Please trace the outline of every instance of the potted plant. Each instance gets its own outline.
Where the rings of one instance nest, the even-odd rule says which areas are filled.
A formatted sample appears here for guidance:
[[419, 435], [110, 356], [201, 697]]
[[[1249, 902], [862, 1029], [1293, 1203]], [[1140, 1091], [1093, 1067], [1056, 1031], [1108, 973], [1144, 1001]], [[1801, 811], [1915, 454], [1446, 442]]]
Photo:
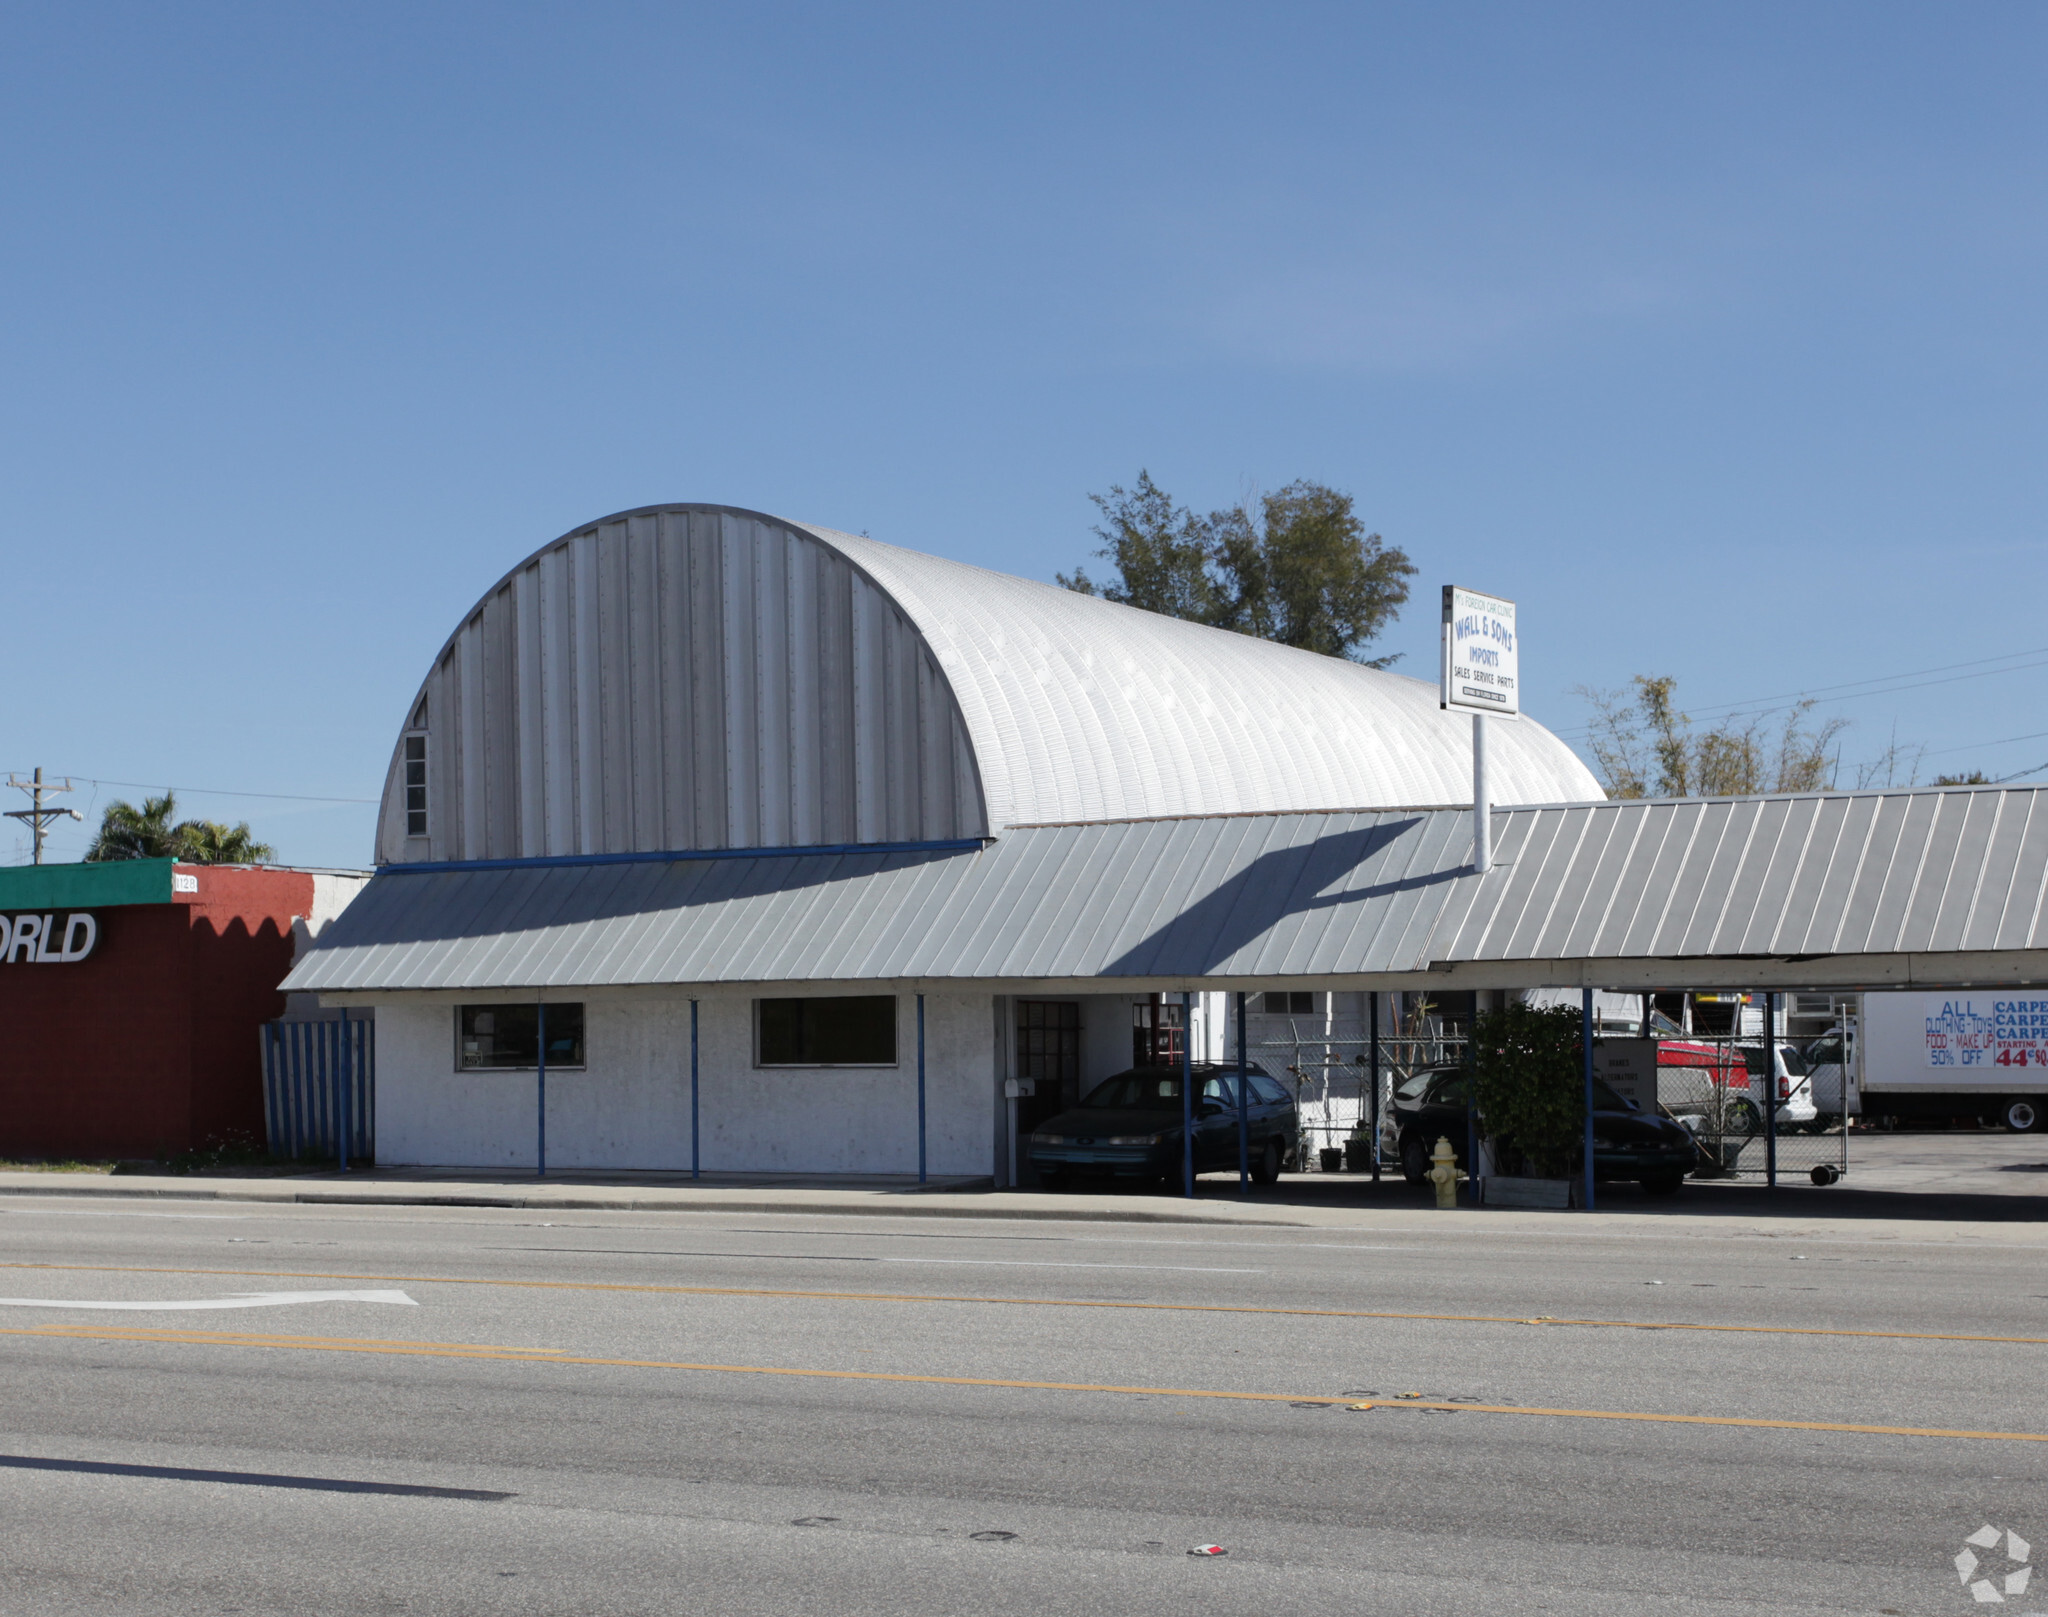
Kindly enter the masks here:
[[1585, 1119], [1581, 1014], [1570, 1006], [1540, 1008], [1514, 1002], [1476, 1017], [1469, 1054], [1476, 1080], [1478, 1108], [1498, 1164], [1521, 1171], [1487, 1181], [1488, 1201], [1537, 1206], [1569, 1206], [1573, 1201], [1574, 1171], [1581, 1159]]

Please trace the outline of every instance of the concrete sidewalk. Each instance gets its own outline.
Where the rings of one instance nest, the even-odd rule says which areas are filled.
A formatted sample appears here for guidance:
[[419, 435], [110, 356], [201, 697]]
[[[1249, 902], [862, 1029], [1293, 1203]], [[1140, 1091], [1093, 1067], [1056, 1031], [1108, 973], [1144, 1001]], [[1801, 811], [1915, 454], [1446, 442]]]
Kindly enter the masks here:
[[1320, 1221], [1302, 1216], [1313, 1211], [1281, 1200], [1240, 1201], [1220, 1178], [1197, 1199], [1125, 1194], [1056, 1194], [994, 1191], [986, 1178], [935, 1179], [921, 1186], [913, 1176], [844, 1176], [741, 1174], [598, 1173], [568, 1172], [540, 1179], [531, 1174], [469, 1169], [370, 1169], [345, 1173], [329, 1171], [273, 1176], [0, 1171], [0, 1196], [191, 1199], [295, 1204], [671, 1212], [765, 1212], [934, 1217], [1301, 1225]]
[[1629, 1187], [1604, 1187], [1595, 1213], [1433, 1208], [1426, 1193], [1393, 1179], [1378, 1185], [1353, 1176], [1291, 1175], [1242, 1199], [1228, 1178], [1205, 1179], [1196, 1199], [1121, 1193], [1047, 1193], [985, 1190], [986, 1180], [941, 1181], [920, 1187], [910, 1176], [833, 1179], [793, 1175], [564, 1174], [546, 1179], [480, 1170], [374, 1168], [344, 1175], [332, 1171], [285, 1176], [158, 1176], [81, 1172], [0, 1171], [0, 1197], [143, 1199], [394, 1208], [492, 1208], [513, 1210], [712, 1214], [750, 1213], [1237, 1226], [1330, 1230], [1511, 1235], [1701, 1236], [1966, 1242], [2048, 1247], [2048, 1199], [2035, 1196], [1971, 1196], [1791, 1186], [1772, 1194], [1758, 1186], [1693, 1184], [1669, 1200], [1649, 1200]]

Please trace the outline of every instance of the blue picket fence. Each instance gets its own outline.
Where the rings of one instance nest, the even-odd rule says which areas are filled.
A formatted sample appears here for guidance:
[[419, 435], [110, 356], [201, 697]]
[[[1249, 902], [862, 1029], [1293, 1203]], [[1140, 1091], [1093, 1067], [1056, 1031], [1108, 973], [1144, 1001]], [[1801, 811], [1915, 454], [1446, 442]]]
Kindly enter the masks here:
[[346, 1121], [347, 1157], [352, 1160], [372, 1161], [375, 1147], [375, 1061], [373, 1020], [276, 1021], [261, 1028], [267, 1143], [273, 1156], [336, 1157]]

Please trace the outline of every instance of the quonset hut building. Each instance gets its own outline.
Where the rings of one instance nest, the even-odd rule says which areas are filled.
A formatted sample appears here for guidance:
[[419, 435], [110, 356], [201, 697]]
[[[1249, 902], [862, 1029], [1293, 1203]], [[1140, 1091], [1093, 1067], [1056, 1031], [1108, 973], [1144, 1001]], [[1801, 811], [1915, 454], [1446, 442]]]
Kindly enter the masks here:
[[[1348, 992], [1426, 971], [1447, 879], [1468, 857], [1471, 735], [1430, 683], [1175, 620], [827, 529], [727, 507], [675, 504], [609, 516], [545, 546], [492, 586], [435, 657], [394, 748], [378, 823], [376, 877], [284, 985], [377, 1012], [377, 1155], [390, 1163], [532, 1168], [543, 1146], [550, 1167], [880, 1173], [1004, 1176], [1008, 1150], [1004, 1079], [1030, 1070], [1041, 1079], [1021, 1127], [1146, 1053], [1223, 1054], [1229, 991]], [[1595, 779], [1555, 736], [1527, 721], [1495, 726], [1488, 765], [1499, 805], [1581, 803], [1601, 797]], [[537, 1086], [541, 1004], [547, 1005], [544, 1097]], [[1197, 995], [1189, 1029], [1173, 1026], [1181, 992]]]

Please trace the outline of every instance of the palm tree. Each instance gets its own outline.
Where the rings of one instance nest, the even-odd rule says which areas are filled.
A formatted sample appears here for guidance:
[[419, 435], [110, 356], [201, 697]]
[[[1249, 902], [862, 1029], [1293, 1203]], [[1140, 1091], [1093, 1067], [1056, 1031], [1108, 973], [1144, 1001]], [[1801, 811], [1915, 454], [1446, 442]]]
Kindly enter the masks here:
[[85, 857], [87, 861], [94, 862], [182, 856], [179, 831], [170, 820], [175, 811], [174, 794], [168, 789], [161, 797], [146, 798], [140, 811], [122, 799], [110, 803], [104, 812], [101, 826]]
[[195, 819], [181, 824], [176, 830], [185, 840], [186, 851], [179, 856], [192, 863], [209, 864], [260, 864], [272, 862], [275, 857], [274, 848], [256, 840], [247, 821], [230, 827], [217, 822]]
[[169, 857], [192, 864], [255, 864], [272, 862], [276, 854], [270, 845], [257, 841], [246, 821], [231, 827], [205, 819], [171, 823], [176, 808], [174, 793], [168, 789], [161, 797], [146, 798], [140, 810], [120, 799], [108, 805], [98, 833], [85, 858], [91, 862]]

